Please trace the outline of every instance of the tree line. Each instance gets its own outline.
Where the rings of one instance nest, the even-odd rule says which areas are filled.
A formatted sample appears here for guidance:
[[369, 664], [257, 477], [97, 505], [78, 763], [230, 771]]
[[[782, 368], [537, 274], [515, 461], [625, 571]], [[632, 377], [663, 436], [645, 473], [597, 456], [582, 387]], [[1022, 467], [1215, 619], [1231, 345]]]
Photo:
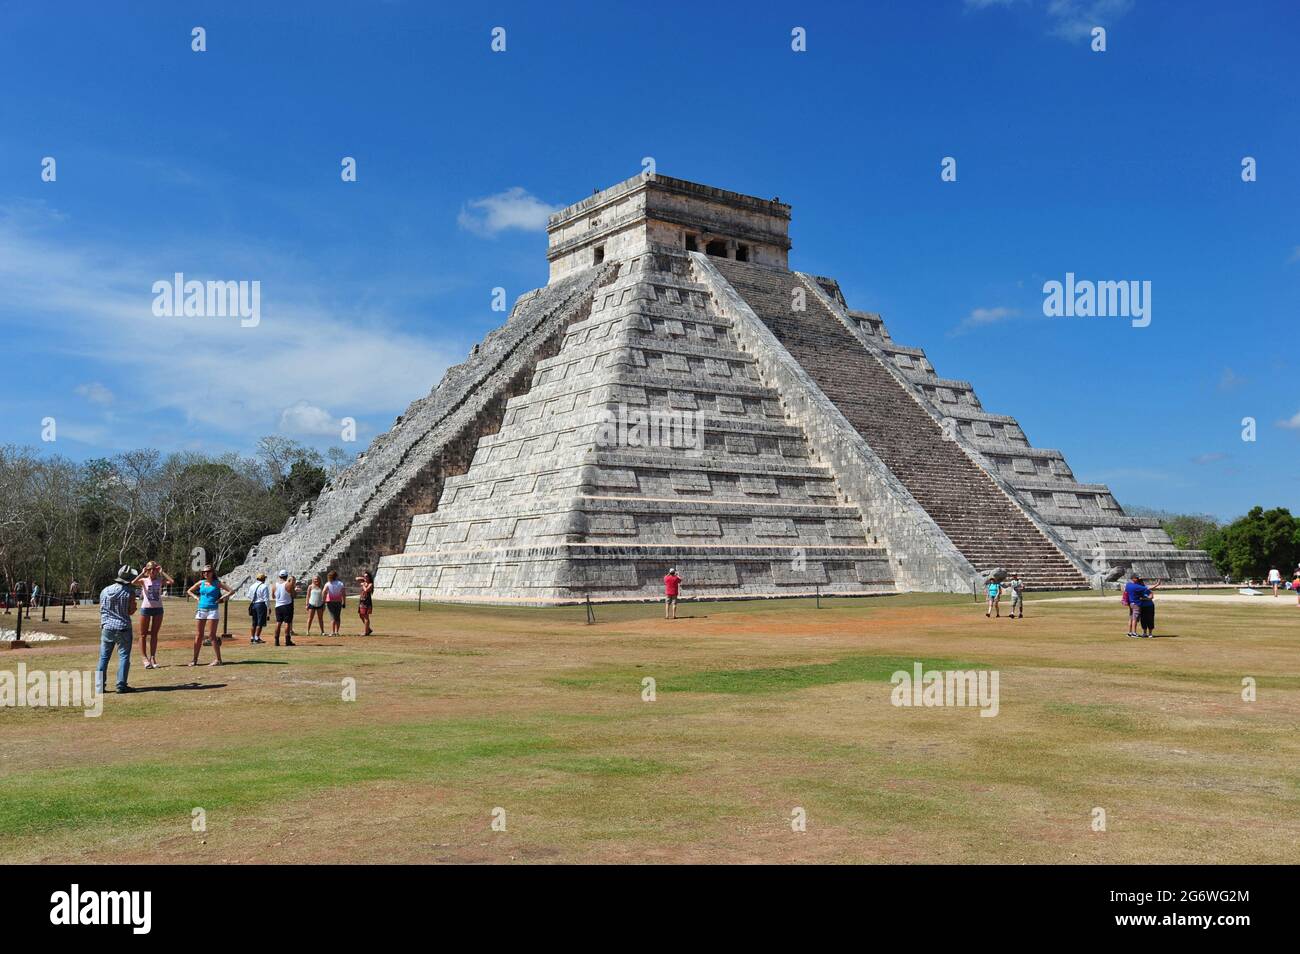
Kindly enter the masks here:
[[1288, 508], [1278, 507], [1266, 510], [1258, 505], [1241, 517], [1223, 524], [1209, 515], [1177, 514], [1131, 507], [1129, 513], [1155, 516], [1179, 549], [1202, 549], [1207, 552], [1220, 572], [1233, 581], [1264, 579], [1270, 569], [1277, 568], [1288, 580], [1300, 564], [1300, 518], [1293, 516]]
[[[36, 583], [50, 594], [64, 594], [73, 580], [78, 581], [82, 594], [92, 595], [115, 576], [118, 566], [156, 558], [181, 585], [196, 579], [203, 563], [211, 563], [219, 574], [237, 565], [264, 535], [278, 531], [303, 503], [314, 499], [332, 476], [352, 462], [352, 457], [337, 447], [322, 453], [279, 435], [261, 438], [252, 457], [233, 453], [217, 456], [191, 451], [164, 454], [149, 448], [77, 463], [58, 455], [46, 456], [29, 447], [0, 446], [0, 590], [10, 593], [17, 582]], [[1238, 519], [1223, 524], [1210, 516], [1131, 508], [1130, 513], [1156, 516], [1179, 549], [1206, 549], [1219, 571], [1232, 580], [1263, 579], [1274, 566], [1288, 577], [1300, 564], [1300, 520], [1285, 509], [1256, 507]]]
[[163, 454], [153, 449], [133, 450], [110, 457], [75, 462], [58, 455], [44, 455], [29, 447], [0, 446], [0, 588], [11, 593], [16, 583], [39, 584], [48, 594], [65, 594], [74, 579], [82, 594], [91, 596], [113, 579], [122, 563], [138, 567], [147, 559], [157, 559], [180, 585], [193, 581], [204, 563], [211, 563], [219, 574], [241, 563], [248, 550], [265, 534], [278, 531], [303, 503], [317, 496], [329, 478], [352, 461], [339, 447], [322, 453], [279, 435], [261, 438], [252, 457], [231, 453], [217, 456], [191, 451]]

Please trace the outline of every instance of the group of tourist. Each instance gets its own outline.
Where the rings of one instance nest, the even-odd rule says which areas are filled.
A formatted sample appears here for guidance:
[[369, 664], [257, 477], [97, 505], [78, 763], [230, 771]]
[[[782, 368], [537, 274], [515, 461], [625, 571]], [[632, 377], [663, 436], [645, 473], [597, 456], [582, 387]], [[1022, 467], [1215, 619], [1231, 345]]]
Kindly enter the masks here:
[[1025, 585], [1017, 573], [1011, 573], [1004, 582], [990, 578], [986, 584], [986, 595], [987, 601], [986, 618], [1000, 618], [1000, 601], [1004, 592], [1009, 592], [1011, 597], [1011, 610], [1009, 618], [1015, 619], [1024, 617], [1024, 605], [1023, 596]]
[[1279, 570], [1275, 567], [1270, 569], [1267, 578], [1267, 583], [1271, 587], [1274, 598], [1278, 598], [1280, 589], [1289, 589], [1295, 592], [1297, 596], [1297, 605], [1300, 606], [1300, 566], [1296, 569], [1293, 575], [1293, 580], [1289, 583], [1285, 583]]
[[[98, 683], [101, 691], [106, 681], [109, 660], [115, 649], [118, 655], [117, 692], [132, 692], [128, 683], [133, 639], [131, 618], [139, 608], [140, 653], [146, 669], [160, 668], [157, 658], [157, 645], [164, 612], [163, 585], [174, 586], [174, 581], [156, 561], [149, 561], [139, 573], [129, 566], [121, 566], [113, 583], [103, 589], [99, 596], [101, 631]], [[295, 646], [293, 639], [294, 603], [299, 586], [295, 578], [286, 570], [281, 570], [273, 587], [267, 585], [267, 575], [260, 571], [248, 589], [251, 644], [265, 644], [262, 634], [268, 622], [270, 604], [275, 604], [274, 645]], [[222, 605], [234, 595], [234, 590], [218, 578], [212, 566], [204, 566], [200, 578], [185, 591], [186, 596], [197, 601], [191, 668], [198, 665], [204, 642], [213, 646], [214, 659], [208, 666], [223, 666], [221, 649], [223, 638], [217, 630]], [[307, 591], [308, 635], [314, 620], [319, 622], [320, 635], [325, 636], [324, 614], [331, 615], [331, 636], [340, 636], [341, 616], [346, 603], [346, 588], [335, 571], [329, 571], [323, 583], [320, 575], [314, 575]], [[358, 614], [364, 627], [363, 636], [373, 635], [371, 623], [374, 585], [372, 573], [366, 572], [356, 578], [360, 590]]]
[[1155, 626], [1155, 611], [1154, 590], [1160, 587], [1159, 580], [1149, 585], [1135, 572], [1123, 589], [1121, 603], [1128, 606], [1130, 619], [1127, 635], [1133, 638], [1153, 638]]
[[[163, 614], [162, 587], [175, 583], [156, 561], [150, 561], [139, 574], [126, 565], [120, 568], [116, 580], [100, 593], [101, 645], [98, 670], [101, 689], [114, 648], [119, 655], [118, 692], [132, 692], [127, 683], [132, 645], [130, 618], [137, 610], [136, 589], [140, 589], [140, 651], [146, 669], [158, 668], [157, 645]], [[257, 573], [246, 594], [249, 600], [250, 644], [262, 644], [271, 605], [275, 610], [274, 645], [294, 647], [294, 605], [299, 583], [287, 570], [281, 570], [274, 585], [268, 585], [266, 572]], [[198, 602], [191, 666], [197, 666], [205, 640], [213, 647], [215, 657], [209, 666], [222, 666], [221, 637], [216, 633], [221, 605], [235, 592], [218, 578], [210, 565], [203, 568], [201, 577], [185, 593]], [[325, 636], [325, 614], [331, 617], [331, 636], [339, 636], [342, 612], [346, 605], [346, 587], [332, 569], [324, 578], [314, 574], [306, 593], [308, 635], [316, 622], [321, 636]], [[1155, 626], [1155, 591], [1160, 583], [1147, 584], [1135, 573], [1123, 587], [1121, 601], [1129, 610], [1128, 637], [1153, 639]], [[1014, 571], [1003, 580], [989, 579], [986, 584], [986, 618], [1001, 618], [1000, 602], [1004, 592], [1011, 595], [1010, 619], [1024, 619], [1024, 583]], [[370, 636], [374, 586], [372, 574], [367, 571], [355, 579], [359, 586], [358, 615], [364, 626], [363, 636]], [[664, 578], [665, 618], [675, 620], [682, 579], [672, 567]], [[1273, 568], [1268, 578], [1276, 597], [1282, 584], [1280, 572]], [[1300, 567], [1296, 570], [1294, 586], [1300, 606]]]

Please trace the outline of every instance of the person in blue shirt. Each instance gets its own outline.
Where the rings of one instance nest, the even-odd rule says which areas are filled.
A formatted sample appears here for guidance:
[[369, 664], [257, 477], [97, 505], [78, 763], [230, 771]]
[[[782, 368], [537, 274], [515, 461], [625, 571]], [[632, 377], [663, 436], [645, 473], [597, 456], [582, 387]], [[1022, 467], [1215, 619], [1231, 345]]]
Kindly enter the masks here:
[[1000, 582], [991, 579], [988, 580], [986, 589], [987, 601], [986, 618], [995, 615], [1000, 619], [1000, 597], [1002, 588]]
[[216, 659], [208, 666], [218, 666], [223, 664], [221, 653], [221, 638], [217, 633], [217, 623], [220, 613], [220, 604], [225, 602], [234, 591], [217, 577], [212, 566], [207, 564], [203, 569], [201, 578], [187, 590], [187, 595], [199, 601], [196, 613], [196, 634], [193, 649], [193, 658], [189, 666], [197, 666], [204, 639], [205, 626], [208, 630], [208, 639], [213, 647]]
[[[1154, 638], [1154, 599], [1153, 590], [1159, 587], [1159, 582], [1148, 586], [1138, 574], [1134, 574], [1125, 588], [1125, 594], [1130, 610], [1130, 628], [1127, 635], [1134, 638]], [[1142, 633], [1136, 632], [1140, 628]]]

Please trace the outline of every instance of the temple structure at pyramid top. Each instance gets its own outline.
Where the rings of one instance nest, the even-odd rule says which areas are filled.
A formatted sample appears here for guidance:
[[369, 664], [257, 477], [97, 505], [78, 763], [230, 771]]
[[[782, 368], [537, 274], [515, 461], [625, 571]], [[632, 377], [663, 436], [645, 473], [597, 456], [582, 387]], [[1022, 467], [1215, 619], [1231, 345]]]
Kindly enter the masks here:
[[582, 269], [600, 265], [606, 261], [626, 260], [656, 247], [704, 254], [783, 269], [788, 268], [790, 207], [777, 199], [767, 200], [659, 175], [634, 177], [552, 215], [548, 225], [550, 281]]
[[990, 576], [1012, 571], [1038, 589], [1085, 588], [1132, 570], [1150, 579], [1212, 580], [1215, 569], [1204, 552], [1178, 550], [1154, 520], [1126, 515], [1104, 484], [1079, 482], [1060, 451], [1033, 446], [1014, 417], [985, 410], [969, 382], [941, 377], [921, 349], [896, 343], [879, 315], [850, 308], [834, 279], [789, 270], [790, 205], [658, 175], [629, 179], [554, 214], [548, 223], [550, 282], [518, 299], [506, 324], [493, 332], [279, 532], [263, 540], [229, 579], [238, 586], [261, 567], [290, 568], [300, 575], [337, 568], [346, 579], [373, 568], [381, 596], [530, 604], [655, 598], [668, 567], [676, 567], [692, 595], [721, 598], [827, 594], [864, 595], [912, 590], [969, 592]]

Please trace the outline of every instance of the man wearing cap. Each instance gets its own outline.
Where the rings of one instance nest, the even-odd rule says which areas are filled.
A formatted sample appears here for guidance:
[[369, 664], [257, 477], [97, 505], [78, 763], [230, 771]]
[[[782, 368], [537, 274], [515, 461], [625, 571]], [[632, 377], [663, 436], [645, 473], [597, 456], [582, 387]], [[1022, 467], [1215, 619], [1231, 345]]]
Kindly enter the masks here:
[[664, 580], [666, 607], [665, 619], [675, 619], [681, 580], [675, 568], [670, 568]]
[[106, 682], [109, 657], [115, 646], [118, 653], [117, 693], [126, 693], [134, 691], [127, 683], [130, 666], [130, 657], [133, 641], [131, 616], [136, 612], [137, 606], [132, 582], [138, 575], [135, 569], [124, 564], [119, 569], [115, 582], [104, 588], [99, 595], [101, 614], [101, 635], [100, 654], [97, 672], [97, 688], [102, 693]]

